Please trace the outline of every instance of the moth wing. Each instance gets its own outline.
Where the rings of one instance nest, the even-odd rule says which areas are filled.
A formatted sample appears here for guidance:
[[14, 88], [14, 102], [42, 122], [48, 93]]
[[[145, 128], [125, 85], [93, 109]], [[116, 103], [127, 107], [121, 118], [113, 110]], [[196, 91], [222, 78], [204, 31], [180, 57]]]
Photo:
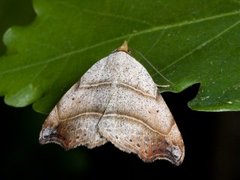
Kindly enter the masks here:
[[[152, 125], [143, 119], [133, 114], [135, 113], [122, 113], [118, 112], [114, 113], [110, 113], [105, 113], [98, 125], [99, 127], [99, 131], [107, 140], [111, 142], [117, 147], [121, 150], [130, 153], [134, 153], [138, 155], [143, 161], [147, 162], [151, 162], [160, 159], [165, 159], [176, 165], [181, 164], [184, 158], [185, 151], [184, 146], [181, 135], [174, 120], [167, 119], [171, 121], [171, 127], [166, 132], [157, 130], [154, 125]], [[144, 107], [152, 112], [152, 108]], [[129, 107], [131, 106], [131, 103], [128, 103]], [[153, 114], [154, 118], [156, 116]]]
[[150, 162], [159, 159], [165, 159], [177, 165], [178, 165], [183, 161], [184, 155], [184, 144], [180, 133], [170, 111], [158, 90], [156, 85], [147, 71], [142, 65], [129, 55], [123, 52], [119, 52], [116, 57], [113, 58], [115, 63], [118, 64], [118, 78], [113, 88], [114, 92], [101, 120], [98, 125], [100, 134], [117, 147], [122, 150], [130, 153], [131, 152], [137, 154], [143, 161]]
[[66, 149], [71, 149], [81, 145], [87, 146], [89, 148], [93, 148], [102, 144], [106, 143], [106, 139], [99, 134], [97, 125], [103, 114], [111, 97], [109, 93], [109, 89], [111, 84], [107, 84], [102, 86], [98, 84], [106, 79], [108, 76], [100, 76], [97, 74], [105, 74], [106, 68], [107, 58], [103, 58], [103, 59], [94, 64], [82, 77], [78, 82], [73, 85], [61, 99], [51, 112], [45, 121], [42, 127], [40, 134], [39, 140], [41, 144], [51, 143], [55, 143], [60, 145]]

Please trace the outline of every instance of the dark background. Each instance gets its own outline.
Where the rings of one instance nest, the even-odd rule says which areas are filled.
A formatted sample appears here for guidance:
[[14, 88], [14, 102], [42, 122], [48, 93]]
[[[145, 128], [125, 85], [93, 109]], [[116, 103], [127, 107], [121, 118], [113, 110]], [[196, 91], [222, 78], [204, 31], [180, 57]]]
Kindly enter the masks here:
[[[4, 99], [0, 97], [1, 129], [0, 133], [1, 141], [0, 179], [16, 179], [20, 178], [29, 179], [112, 179], [120, 178], [125, 179], [134, 179], [171, 179], [175, 178], [182, 179], [205, 179], [234, 180], [240, 179], [240, 123], [239, 118], [240, 112], [226, 112], [216, 113], [192, 111], [187, 106], [187, 102], [195, 96], [200, 85], [195, 85], [178, 94], [170, 93], [164, 93], [163, 96], [174, 116], [184, 139], [186, 151], [186, 156], [182, 165], [177, 167], [166, 161], [156, 161], [153, 163], [143, 163], [136, 155], [124, 153], [116, 148], [110, 143], [100, 147], [90, 150], [84, 147], [79, 147], [73, 150], [66, 151], [56, 144], [50, 144], [42, 146], [38, 142], [39, 133], [46, 116], [33, 111], [31, 107], [19, 108], [10, 107], [4, 104]], [[31, 23], [35, 16], [30, 0], [0, 0], [0, 34], [1, 38], [7, 28], [14, 25], [23, 25]], [[4, 53], [6, 50], [1, 40], [0, 45], [0, 54]]]
[[179, 94], [165, 93], [163, 95], [174, 115], [185, 142], [186, 156], [182, 165], [177, 167], [166, 161], [156, 161], [153, 163], [143, 163], [136, 155], [124, 153], [116, 148], [110, 143], [100, 147], [90, 150], [84, 147], [79, 147], [73, 150], [66, 151], [56, 144], [40, 145], [38, 142], [39, 132], [46, 116], [34, 112], [31, 107], [21, 108], [15, 108], [4, 105], [2, 97], [0, 102], [1, 122], [1, 151], [1, 175], [6, 179], [16, 179], [19, 177], [37, 179], [73, 179], [77, 178], [90, 179], [111, 179], [117, 177], [124, 179], [137, 178], [144, 178], [148, 179], [152, 178], [163, 179], [169, 178], [200, 179], [224, 179], [228, 180], [235, 179], [240, 179], [240, 174], [239, 170], [240, 164], [240, 153], [239, 112], [225, 112], [219, 113], [199, 112], [193, 111], [188, 108], [186, 104], [196, 93], [198, 86], [194, 86]]

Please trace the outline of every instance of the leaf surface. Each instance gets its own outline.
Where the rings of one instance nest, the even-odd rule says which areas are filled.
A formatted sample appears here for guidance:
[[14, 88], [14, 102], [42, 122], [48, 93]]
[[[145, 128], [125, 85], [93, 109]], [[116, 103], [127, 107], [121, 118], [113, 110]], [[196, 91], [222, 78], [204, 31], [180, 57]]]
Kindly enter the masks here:
[[[132, 55], [144, 65], [150, 73], [157, 84], [167, 84], [171, 86], [160, 90], [165, 91], [179, 92], [196, 83], [200, 83], [200, 88], [198, 94], [189, 104], [192, 109], [207, 111], [217, 111], [240, 110], [240, 82], [239, 78], [240, 66], [240, 1], [220, 0], [184, 0], [180, 1], [172, 0], [153, 1], [143, 0], [134, 0], [130, 1], [120, 0], [111, 1], [107, 0], [56, 0], [46, 1], [34, 0], [34, 8], [37, 16], [33, 23], [27, 26], [10, 28], [4, 35], [4, 42], [7, 47], [7, 53], [0, 58], [0, 95], [4, 95], [6, 103], [13, 106], [20, 107], [34, 103], [34, 109], [41, 112], [49, 112], [62, 95], [96, 62], [109, 54], [125, 40], [129, 40], [129, 45], [132, 50]], [[146, 59], [152, 64], [149, 64]]]

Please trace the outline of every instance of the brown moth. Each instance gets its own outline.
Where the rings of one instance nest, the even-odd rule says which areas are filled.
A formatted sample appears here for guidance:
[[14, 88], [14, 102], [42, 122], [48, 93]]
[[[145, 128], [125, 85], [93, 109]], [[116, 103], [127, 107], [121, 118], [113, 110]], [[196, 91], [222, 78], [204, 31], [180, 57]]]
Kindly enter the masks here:
[[183, 140], [177, 126], [171, 113], [158, 90], [157, 86], [147, 71], [141, 64], [128, 54], [128, 50], [127, 43], [124, 43], [119, 49], [96, 63], [85, 73], [77, 83], [73, 85], [61, 99], [48, 116], [44, 123], [41, 131], [39, 140], [41, 144], [52, 143], [56, 143], [67, 149], [71, 149], [81, 145], [92, 148], [102, 145], [109, 141], [122, 151], [136, 154], [145, 162], [151, 162], [158, 159], [165, 159], [176, 165], [180, 165], [183, 161], [185, 152]]

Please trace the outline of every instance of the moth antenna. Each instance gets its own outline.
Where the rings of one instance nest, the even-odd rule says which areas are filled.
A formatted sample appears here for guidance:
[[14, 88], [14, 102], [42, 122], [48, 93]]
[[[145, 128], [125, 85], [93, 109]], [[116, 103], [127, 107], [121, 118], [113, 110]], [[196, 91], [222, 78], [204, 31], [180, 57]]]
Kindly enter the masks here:
[[[172, 85], [175, 83], [172, 82], [159, 72], [155, 66], [149, 61], [147, 59], [142, 53], [135, 49], [133, 50], [135, 51], [149, 64], [156, 72], [158, 74], [165, 80], [170, 84]], [[169, 87], [171, 86], [169, 85], [159, 85], [157, 84], [158, 87], [166, 87], [164, 88]]]

